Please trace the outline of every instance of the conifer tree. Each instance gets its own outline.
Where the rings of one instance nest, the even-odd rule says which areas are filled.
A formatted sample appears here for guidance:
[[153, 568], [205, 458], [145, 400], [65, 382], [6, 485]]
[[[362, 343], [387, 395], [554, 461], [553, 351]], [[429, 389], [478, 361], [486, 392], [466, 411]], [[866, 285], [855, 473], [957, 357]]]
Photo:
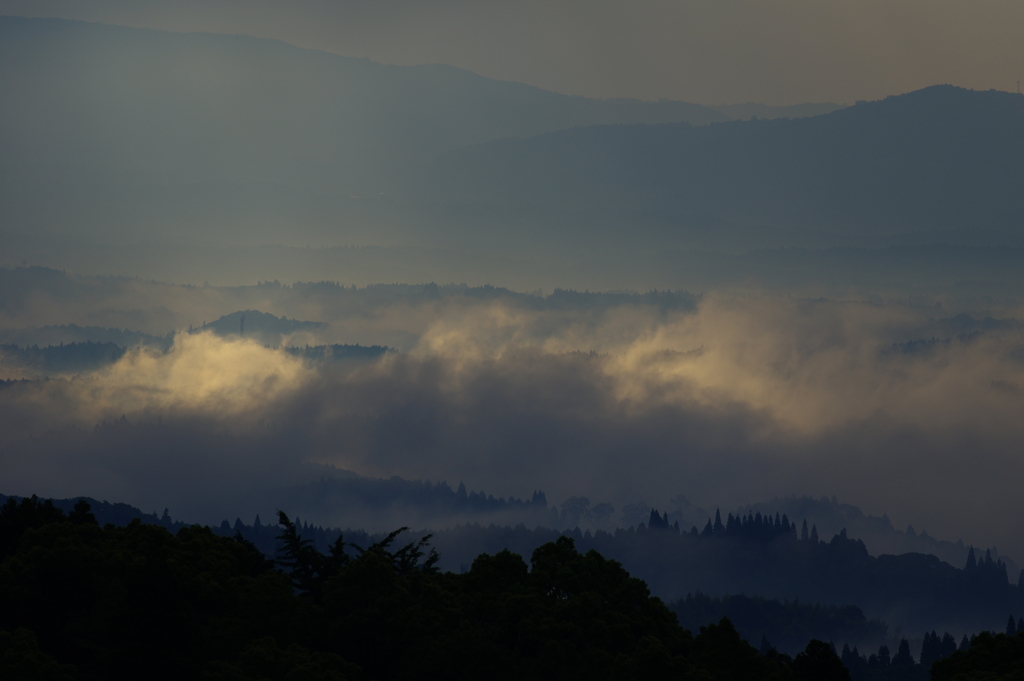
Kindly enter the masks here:
[[914, 660], [910, 651], [908, 639], [902, 638], [897, 653], [892, 660], [891, 666], [898, 667], [908, 667], [914, 665]]
[[945, 632], [941, 641], [940, 659], [948, 657], [957, 651], [957, 645], [954, 637], [949, 632]]

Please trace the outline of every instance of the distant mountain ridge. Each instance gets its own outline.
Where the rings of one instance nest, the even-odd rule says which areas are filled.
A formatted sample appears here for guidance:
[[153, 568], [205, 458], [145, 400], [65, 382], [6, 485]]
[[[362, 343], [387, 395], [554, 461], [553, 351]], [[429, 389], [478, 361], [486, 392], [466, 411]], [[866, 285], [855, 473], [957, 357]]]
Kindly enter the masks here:
[[225, 314], [213, 322], [208, 322], [195, 329], [190, 328], [189, 333], [211, 331], [220, 336], [238, 336], [254, 338], [264, 343], [276, 345], [287, 335], [302, 331], [312, 331], [325, 327], [325, 323], [290, 319], [251, 309]]
[[503, 137], [523, 137], [564, 128], [592, 124], [685, 121], [701, 125], [729, 117], [697, 104], [616, 99], [602, 100], [558, 94], [520, 83], [494, 80], [446, 65], [396, 66], [295, 47], [279, 41], [238, 35], [170, 32], [64, 20], [4, 17], [0, 19], [0, 89], [5, 93], [0, 137], [5, 146], [5, 167], [61, 168], [63, 172], [98, 172], [120, 180], [124, 172], [138, 173], [134, 181], [310, 183], [366, 190], [366, 178], [392, 165]]
[[833, 112], [847, 106], [829, 102], [776, 106], [759, 103], [748, 102], [748, 103], [725, 105], [713, 105], [709, 107], [736, 120], [748, 120], [752, 118], [766, 119], [787, 118], [804, 118]]
[[950, 86], [936, 86], [803, 119], [720, 123], [698, 128], [686, 124], [594, 126], [545, 134], [525, 140], [502, 140], [458, 152], [430, 173], [431, 183], [409, 184], [406, 191], [414, 196], [419, 188], [445, 200], [495, 206], [542, 206], [565, 211], [618, 211], [658, 215], [676, 231], [712, 229], [733, 237], [767, 231], [782, 241], [795, 229], [842, 239], [886, 238], [890, 234], [964, 229], [1020, 235], [1024, 221], [1024, 206], [1018, 197], [1024, 182], [1024, 95], [994, 91], [978, 92]]
[[[461, 252], [467, 225], [482, 251], [494, 254], [491, 232], [478, 229], [479, 218], [431, 177], [450, 157], [457, 166], [472, 147], [599, 125], [672, 124], [703, 126], [751, 116], [801, 116], [828, 110], [832, 105], [710, 107], [674, 101], [600, 100], [549, 92], [521, 83], [498, 81], [445, 65], [395, 66], [294, 47], [278, 41], [235, 35], [175, 33], [55, 19], [0, 18], [0, 148], [0, 236], [17, 236], [17, 255], [54, 251], [44, 231], [68, 235], [71, 223], [90, 248], [91, 261], [137, 262], [137, 255], [114, 255], [110, 247], [122, 250], [129, 234], [136, 250], [156, 245], [156, 259], [176, 258], [184, 268], [198, 268], [197, 255], [182, 244], [337, 244], [442, 246]], [[216, 258], [201, 268], [275, 275], [262, 252], [243, 267]], [[545, 213], [531, 229], [547, 239], [565, 232], [544, 226], [562, 217]], [[488, 210], [484, 222], [523, 224], [523, 219]], [[83, 269], [84, 252], [72, 248], [71, 264]], [[49, 199], [56, 191], [65, 198], [58, 207]], [[468, 197], [471, 205], [488, 198], [485, 193]], [[460, 171], [444, 182], [459, 184]]]

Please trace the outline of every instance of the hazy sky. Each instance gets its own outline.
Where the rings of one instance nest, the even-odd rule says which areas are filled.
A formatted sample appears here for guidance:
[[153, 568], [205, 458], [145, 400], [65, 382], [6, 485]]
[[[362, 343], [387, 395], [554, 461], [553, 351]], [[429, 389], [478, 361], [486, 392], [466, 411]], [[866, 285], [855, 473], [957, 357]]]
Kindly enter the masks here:
[[296, 45], [397, 64], [447, 63], [495, 78], [521, 81], [559, 92], [599, 97], [669, 98], [708, 104], [754, 101], [778, 105], [824, 100], [845, 103], [895, 94], [946, 82], [975, 89], [1015, 90], [1024, 73], [1024, 3], [1017, 0], [639, 0], [627, 3], [605, 0], [509, 1], [421, 0], [271, 2], [267, 0], [184, 0], [0, 1], [0, 14], [59, 17], [170, 30], [239, 33], [280, 39]]

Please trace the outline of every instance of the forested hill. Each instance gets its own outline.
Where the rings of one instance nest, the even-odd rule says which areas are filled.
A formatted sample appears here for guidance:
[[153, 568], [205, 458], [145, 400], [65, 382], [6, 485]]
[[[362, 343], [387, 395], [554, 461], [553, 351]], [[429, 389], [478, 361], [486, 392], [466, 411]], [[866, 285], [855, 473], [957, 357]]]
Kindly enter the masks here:
[[94, 370], [116, 361], [124, 355], [125, 349], [111, 342], [98, 343], [86, 342], [52, 345], [41, 348], [35, 345], [23, 348], [16, 345], [0, 344], [0, 371], [16, 367], [32, 368], [45, 375], [86, 372]]
[[[156, 524], [100, 525], [89, 504], [79, 499], [69, 513], [34, 497], [0, 505], [0, 673], [4, 678], [79, 679], [351, 679], [591, 678], [596, 679], [684, 678], [816, 681], [914, 681], [974, 678], [1009, 680], [1024, 663], [1024, 636], [1011, 616], [1004, 635], [985, 633], [962, 641], [958, 652], [952, 635], [926, 634], [917, 657], [904, 637], [892, 654], [885, 644], [868, 657], [844, 645], [841, 657], [832, 643], [811, 639], [795, 658], [777, 652], [763, 638], [760, 652], [743, 641], [728, 618], [689, 633], [642, 581], [595, 551], [581, 553], [572, 538], [561, 536], [532, 550], [529, 563], [510, 551], [478, 555], [462, 574], [440, 573], [429, 536], [404, 542], [402, 529], [359, 547], [338, 536], [325, 553], [303, 538], [298, 525], [279, 512], [275, 561], [267, 560], [245, 536], [219, 537], [209, 528], [187, 525], [173, 534]], [[801, 620], [840, 619], [864, 632], [881, 631], [852, 608], [812, 610], [781, 606]], [[718, 532], [749, 534], [758, 528], [737, 518]], [[716, 603], [691, 599], [677, 608], [690, 616]]]
[[823, 680], [814, 674], [818, 657], [841, 672], [841, 661], [824, 643], [817, 646], [813, 660], [768, 659], [742, 641], [727, 621], [695, 636], [680, 628], [671, 612], [616, 563], [595, 554], [581, 555], [564, 537], [531, 553], [530, 563], [510, 552], [478, 557], [467, 575], [440, 574], [424, 541], [398, 545], [395, 534], [351, 554], [339, 540], [325, 556], [304, 543], [283, 513], [280, 564], [271, 563], [244, 539], [219, 538], [207, 528], [187, 527], [173, 535], [160, 527], [138, 523], [100, 528], [88, 504], [80, 501], [69, 514], [33, 498], [2, 505], [0, 518], [0, 677], [23, 679], [181, 679], [240, 680], [451, 679], [678, 678], [682, 677]]
[[[888, 515], [875, 516], [865, 513], [855, 505], [840, 503], [834, 496], [830, 499], [791, 495], [741, 507], [739, 514], [769, 513], [782, 512], [795, 519], [804, 519], [817, 526], [821, 536], [830, 537], [845, 529], [851, 537], [862, 540], [872, 555], [915, 553], [931, 554], [952, 565], [964, 566], [971, 548], [960, 539], [954, 542], [933, 537], [926, 530], [917, 531], [911, 525], [902, 530], [895, 528]], [[964, 319], [937, 320], [941, 324], [969, 329], [991, 327], [1005, 322], [989, 319], [978, 322], [964, 315]], [[1012, 559], [1001, 554], [996, 547], [989, 547], [993, 558], [1005, 562], [1011, 577], [1021, 570]]]
[[[650, 585], [653, 593], [670, 600], [698, 592], [714, 595], [743, 594], [860, 607], [868, 617], [878, 618], [907, 632], [936, 629], [962, 632], [996, 628], [1006, 621], [1007, 613], [1024, 613], [1020, 575], [1007, 576], [1005, 564], [986, 555], [970, 555], [967, 565], [960, 569], [924, 554], [870, 556], [862, 543], [841, 533], [827, 540], [819, 539], [813, 529], [806, 538], [772, 523], [757, 523], [753, 518], [694, 535], [665, 527], [631, 529], [592, 533], [568, 532], [582, 549], [592, 549], [615, 559]], [[474, 552], [498, 550], [502, 546], [521, 552], [559, 535], [555, 530], [464, 526], [434, 533], [434, 544], [451, 565], [455, 558], [465, 562]]]
[[530, 139], [493, 142], [452, 156], [415, 186], [440, 198], [492, 205], [543, 205], [575, 210], [610, 209], [668, 215], [689, 227], [712, 226], [719, 230], [794, 227], [874, 240], [893, 233], [955, 229], [981, 229], [1021, 236], [1024, 207], [1016, 198], [1024, 181], [1024, 95], [992, 91], [979, 92], [948, 86], [937, 86], [804, 119], [721, 123], [699, 128], [686, 125], [599, 126], [552, 133]]
[[[858, 607], [869, 617], [878, 618], [909, 633], [938, 629], [963, 633], [997, 628], [1010, 612], [1024, 613], [1022, 575], [1007, 575], [1006, 565], [988, 555], [970, 553], [967, 564], [961, 569], [924, 554], [869, 556], [862, 542], [848, 538], [844, 530], [827, 541], [818, 537], [817, 528], [770, 516], [729, 516], [698, 531], [686, 532], [668, 524], [667, 514], [651, 513], [650, 522], [635, 528], [588, 532], [505, 526], [466, 524], [431, 533], [443, 569], [461, 572], [481, 553], [495, 553], [507, 549], [525, 555], [560, 536], [571, 536], [582, 550], [593, 550], [619, 561], [632, 573], [647, 581], [653, 593], [669, 601], [700, 592], [716, 596], [740, 594]], [[211, 529], [222, 537], [239, 534], [269, 556], [275, 555], [280, 526], [257, 519], [253, 524], [226, 521]], [[385, 535], [318, 527], [294, 518], [299, 532], [325, 552], [341, 535], [348, 541], [366, 547]], [[98, 520], [123, 525], [133, 513], [128, 506], [96, 503]], [[173, 530], [183, 527], [166, 514], [144, 516], [147, 522], [155, 522]], [[58, 502], [62, 507], [73, 508], [75, 499]], [[420, 531], [411, 536], [421, 537], [428, 533]]]

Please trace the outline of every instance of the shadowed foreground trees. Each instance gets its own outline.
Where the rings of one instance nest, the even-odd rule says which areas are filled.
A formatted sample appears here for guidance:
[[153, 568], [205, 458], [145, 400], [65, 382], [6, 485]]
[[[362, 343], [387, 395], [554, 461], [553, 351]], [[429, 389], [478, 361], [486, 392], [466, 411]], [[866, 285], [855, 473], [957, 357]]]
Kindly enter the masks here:
[[1012, 636], [1005, 634], [994, 635], [988, 632], [983, 632], [971, 640], [969, 649], [956, 652], [949, 657], [935, 662], [932, 667], [932, 681], [1010, 681], [1024, 678], [1024, 632], [1019, 632]]
[[70, 516], [32, 497], [0, 508], [0, 678], [75, 679], [204, 679], [208, 680], [393, 679], [744, 679], [815, 680], [848, 678], [832, 647], [815, 641], [795, 660], [777, 653], [758, 654], [725, 619], [692, 636], [642, 582], [596, 552], [579, 553], [567, 536], [535, 549], [529, 563], [510, 551], [480, 555], [466, 574], [440, 573], [424, 538], [394, 549], [401, 530], [364, 549], [338, 540], [326, 556], [301, 539], [288, 517], [281, 513], [280, 570], [243, 538], [217, 537], [208, 527], [184, 527], [175, 536], [161, 527], [134, 522], [125, 527], [98, 526], [84, 502]]

